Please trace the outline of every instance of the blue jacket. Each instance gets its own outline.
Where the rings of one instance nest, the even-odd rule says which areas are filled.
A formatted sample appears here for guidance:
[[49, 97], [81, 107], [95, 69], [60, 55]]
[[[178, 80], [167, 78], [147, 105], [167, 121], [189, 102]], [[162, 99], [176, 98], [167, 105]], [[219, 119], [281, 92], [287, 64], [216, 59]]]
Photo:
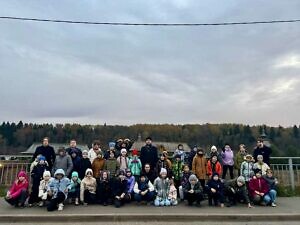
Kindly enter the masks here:
[[[47, 191], [51, 191], [53, 194], [53, 198], [55, 198], [57, 197], [57, 193], [60, 192], [64, 193], [66, 198], [67, 198], [67, 192], [64, 191], [67, 190], [69, 185], [70, 185], [70, 181], [66, 176], [65, 178], [65, 173], [63, 169], [57, 169], [54, 174], [54, 178], [51, 178], [49, 183], [48, 186]], [[61, 180], [58, 180], [56, 177], [57, 174], [62, 174], [63, 176]]]

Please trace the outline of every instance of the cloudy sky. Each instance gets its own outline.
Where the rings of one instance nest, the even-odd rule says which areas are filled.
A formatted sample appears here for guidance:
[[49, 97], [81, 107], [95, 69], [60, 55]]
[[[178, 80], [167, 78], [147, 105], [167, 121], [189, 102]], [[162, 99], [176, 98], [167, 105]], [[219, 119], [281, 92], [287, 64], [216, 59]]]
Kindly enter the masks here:
[[[279, 125], [288, 126], [300, 123], [300, 23], [238, 26], [186, 27], [132, 27], [81, 25], [16, 21], [0, 20], [0, 121], [51, 122], [49, 123], [65, 122], [87, 124], [123, 124], [127, 125], [139, 123], [234, 123]], [[300, 1], [296, 0], [283, 1], [279, 0], [266, 1], [220, 0], [195, 1], [189, 0], [129, 0], [111, 1], [87, 0], [69, 1], [65, 0], [55, 1], [32, 0], [20, 1], [10, 0], [0, 2], [0, 16], [34, 17], [38, 18], [108, 22], [159, 23], [203, 23], [271, 20], [300, 19]]]

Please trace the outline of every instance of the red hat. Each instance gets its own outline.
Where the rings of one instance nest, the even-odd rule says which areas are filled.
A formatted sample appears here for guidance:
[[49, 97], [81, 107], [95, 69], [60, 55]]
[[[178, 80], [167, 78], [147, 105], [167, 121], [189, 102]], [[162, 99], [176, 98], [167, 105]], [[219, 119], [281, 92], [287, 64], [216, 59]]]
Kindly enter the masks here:
[[133, 149], [132, 151], [132, 155], [138, 155], [138, 150], [137, 149]]

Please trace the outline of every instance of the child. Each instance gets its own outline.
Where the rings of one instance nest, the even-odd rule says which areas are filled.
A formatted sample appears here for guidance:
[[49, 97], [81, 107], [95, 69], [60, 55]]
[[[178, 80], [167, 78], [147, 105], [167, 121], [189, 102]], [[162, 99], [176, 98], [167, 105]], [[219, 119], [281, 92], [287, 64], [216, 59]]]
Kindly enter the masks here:
[[247, 187], [245, 183], [245, 179], [243, 176], [239, 176], [238, 178], [225, 182], [225, 194], [227, 198], [228, 196], [229, 203], [228, 207], [230, 207], [234, 205], [236, 205], [237, 202], [246, 203], [248, 207], [248, 208], [252, 208], [248, 195]]
[[154, 188], [157, 194], [154, 204], [156, 206], [170, 206], [171, 203], [170, 202], [168, 198], [169, 193], [170, 189], [170, 182], [168, 177], [167, 179], [167, 171], [165, 168], [161, 168], [160, 172], [160, 176], [155, 179], [154, 184]]
[[73, 199], [75, 199], [75, 206], [77, 206], [79, 205], [80, 191], [81, 181], [77, 172], [75, 171], [73, 171], [71, 177], [71, 182], [68, 188], [69, 188], [68, 198], [72, 200]]
[[40, 200], [38, 196], [39, 192], [40, 181], [43, 179], [43, 173], [49, 169], [47, 165], [46, 164], [46, 159], [44, 156], [40, 156], [38, 160], [38, 164], [35, 166], [34, 167], [31, 173], [32, 183], [32, 190], [28, 201], [29, 207], [31, 207], [33, 203], [39, 202]]
[[78, 172], [79, 174], [79, 178], [82, 180], [85, 176], [85, 174], [86, 170], [90, 168], [91, 170], [92, 166], [90, 160], [88, 157], [88, 152], [87, 150], [83, 150], [82, 155], [82, 156], [80, 164], [80, 168]]
[[240, 173], [240, 171], [241, 165], [244, 160], [247, 153], [246, 149], [244, 144], [240, 144], [239, 147], [239, 151], [236, 155], [234, 161], [234, 166], [235, 168], [238, 172], [238, 176], [242, 175]]
[[215, 207], [216, 205], [217, 207], [220, 202], [220, 206], [223, 207], [224, 207], [224, 195], [223, 190], [224, 192], [224, 187], [222, 182], [219, 177], [219, 175], [218, 173], [214, 173], [211, 178], [207, 183], [206, 188], [208, 194], [208, 198], [209, 206], [212, 206], [212, 199], [214, 202]]
[[67, 198], [68, 190], [68, 186], [70, 185], [70, 181], [65, 175], [65, 173], [63, 169], [57, 169], [54, 174], [54, 178], [51, 179], [48, 185], [48, 195], [52, 198], [47, 208], [48, 211], [53, 211], [57, 209], [62, 212], [64, 206], [63, 203], [66, 198]]
[[88, 157], [90, 160], [91, 164], [92, 164], [94, 160], [97, 156], [98, 151], [99, 152], [103, 152], [102, 151], [100, 147], [100, 141], [98, 140], [94, 140], [92, 146], [92, 147], [88, 152]]
[[169, 165], [165, 159], [166, 159], [165, 155], [164, 154], [160, 154], [160, 158], [157, 163], [156, 166], [156, 171], [161, 171], [162, 167], [163, 168], [167, 171], [167, 175], [169, 178], [170, 174], [170, 169]]
[[[30, 167], [30, 175], [34, 167], [38, 164], [39, 160], [39, 157], [43, 155], [41, 154], [39, 154], [31, 164]], [[47, 161], [45, 160], [46, 165], [49, 167], [49, 165]]]
[[39, 193], [38, 196], [41, 200], [39, 204], [40, 207], [44, 206], [46, 200], [50, 200], [48, 194], [47, 190], [48, 186], [49, 183], [51, 178], [51, 174], [50, 171], [44, 171], [43, 176], [43, 180], [40, 181], [39, 189]]
[[109, 142], [108, 146], [109, 146], [108, 150], [106, 151], [105, 151], [104, 155], [104, 159], [107, 160], [109, 159], [110, 151], [114, 151], [115, 153], [115, 142]]
[[222, 165], [223, 161], [222, 163], [222, 158], [218, 151], [216, 146], [213, 145], [211, 148], [211, 150], [209, 154], [209, 157], [207, 158], [212, 158], [215, 154], [217, 157], [217, 158], [221, 165]]
[[99, 204], [103, 204], [103, 206], [107, 206], [107, 205], [111, 198], [112, 191], [110, 178], [109, 173], [108, 171], [102, 171], [100, 175], [100, 179], [98, 180], [97, 181], [97, 199]]
[[121, 170], [125, 170], [127, 167], [128, 169], [129, 159], [127, 156], [127, 151], [124, 147], [122, 150], [121, 148], [121, 154], [117, 159], [117, 160], [119, 164], [119, 166]]
[[25, 172], [26, 171], [20, 171], [17, 176], [17, 178], [13, 183], [11, 187], [7, 193], [5, 199], [6, 202], [13, 206], [18, 207], [24, 208], [24, 206], [26, 199], [28, 195], [28, 188], [29, 184], [27, 176]]
[[205, 157], [204, 156], [204, 150], [200, 148], [197, 151], [197, 153], [193, 160], [192, 167], [192, 172], [196, 175], [200, 182], [202, 187], [203, 190], [205, 186], [205, 180], [207, 173], [207, 161]]
[[172, 177], [170, 180], [170, 187], [168, 197], [169, 202], [170, 200], [170, 205], [176, 206], [178, 204], [177, 197], [177, 190], [174, 184], [174, 180]]
[[114, 151], [110, 151], [110, 155], [109, 159], [105, 162], [104, 170], [110, 171], [109, 172], [110, 178], [114, 178], [117, 173], [119, 170], [119, 164], [116, 158], [115, 157], [115, 153]]
[[253, 169], [257, 169], [261, 170], [262, 174], [262, 175], [266, 175], [268, 169], [269, 169], [271, 168], [267, 165], [269, 164], [264, 163], [263, 159], [263, 155], [258, 155], [257, 158], [257, 162], [254, 164]]
[[113, 186], [112, 191], [114, 200], [114, 204], [116, 208], [120, 208], [123, 205], [130, 200], [130, 198], [128, 194], [128, 186], [127, 181], [125, 175], [126, 175], [124, 171], [122, 170], [121, 169], [118, 175], [118, 178], [115, 179], [112, 186]]
[[81, 161], [81, 155], [82, 155], [81, 151], [77, 148], [76, 147], [74, 148], [69, 148], [69, 154], [71, 157], [73, 165], [73, 167], [72, 171], [76, 171], [76, 172], [80, 171]]
[[129, 162], [129, 169], [131, 170], [132, 174], [135, 178], [137, 180], [138, 180], [141, 173], [142, 167], [142, 165], [140, 159], [138, 157], [138, 150], [136, 149], [135, 148], [132, 152], [132, 157]]
[[154, 187], [145, 174], [141, 174], [140, 178], [135, 182], [134, 191], [134, 198], [137, 202], [138, 204], [142, 201], [148, 202], [152, 201], [155, 195], [154, 191]]
[[174, 152], [173, 157], [174, 159], [176, 155], [179, 155], [180, 157], [181, 162], [183, 162], [184, 164], [185, 160], [186, 154], [185, 152], [182, 144], [179, 144], [176, 150]]
[[57, 155], [53, 165], [52, 171], [52, 175], [57, 169], [63, 169], [65, 173], [65, 174], [68, 178], [70, 174], [71, 176], [71, 172], [73, 168], [73, 163], [71, 158], [70, 155], [66, 154], [65, 148], [63, 147], [62, 147], [58, 149], [58, 155]]
[[191, 151], [190, 151], [188, 155], [188, 160], [187, 158], [188, 162], [188, 165], [190, 170], [192, 170], [192, 165], [193, 159], [197, 153], [197, 151], [198, 147], [196, 146], [195, 145]]
[[276, 188], [277, 190], [278, 180], [273, 175], [273, 173], [271, 169], [268, 169], [266, 175], [262, 177], [267, 181], [267, 182], [269, 186], [269, 192], [264, 196], [264, 200], [268, 205], [269, 203], [272, 207], [276, 207], [277, 206], [275, 202], [276, 200], [277, 193]]
[[200, 204], [203, 199], [203, 192], [202, 187], [196, 175], [192, 174], [189, 178], [189, 181], [184, 190], [185, 199], [188, 201], [188, 205], [191, 206], [192, 206], [195, 201], [196, 203], [197, 204], [195, 205], [200, 206]]
[[81, 181], [80, 190], [80, 198], [81, 202], [85, 205], [89, 204], [93, 204], [96, 203], [96, 191], [97, 185], [96, 180], [93, 176], [93, 172], [92, 169], [87, 169], [85, 175], [84, 179]]
[[97, 154], [97, 157], [93, 160], [92, 167], [93, 173], [95, 178], [98, 179], [99, 179], [100, 175], [100, 170], [101, 172], [104, 168], [105, 164], [105, 160], [102, 156], [102, 152], [99, 151]]
[[144, 166], [143, 172], [145, 176], [149, 179], [149, 181], [153, 184], [155, 179], [157, 178], [156, 171], [152, 168], [151, 168], [150, 164], [146, 163]]
[[[265, 196], [269, 191], [268, 183], [267, 183], [265, 179], [263, 179], [261, 170], [257, 169], [255, 169], [255, 176], [250, 180], [249, 185], [249, 189], [250, 195], [253, 201], [253, 203], [258, 205], [260, 204], [265, 205], [265, 203], [263, 201]], [[267, 197], [266, 200], [268, 200]]]
[[131, 170], [130, 169], [126, 169], [125, 171], [126, 175], [125, 173], [127, 181], [127, 194], [128, 194], [130, 201], [132, 198], [133, 190], [135, 183], [135, 178], [136, 177], [132, 176]]
[[240, 171], [241, 177], [242, 175], [245, 179], [246, 185], [248, 189], [248, 185], [250, 180], [253, 176], [254, 175], [253, 168], [253, 159], [252, 155], [249, 154], [245, 156], [245, 160], [244, 161], [241, 165]]
[[180, 184], [179, 189], [179, 195], [182, 202], [184, 199], [184, 190], [188, 184], [189, 182], [189, 178], [192, 173], [191, 173], [188, 165], [184, 165], [183, 170], [183, 171]]
[[176, 155], [175, 156], [175, 160], [172, 165], [172, 175], [174, 178], [174, 180], [173, 181], [176, 188], [177, 189], [179, 189], [180, 184], [182, 175], [182, 170], [183, 164], [181, 160], [181, 156], [178, 154]]
[[222, 179], [225, 179], [226, 177], [227, 171], [229, 168], [230, 178], [232, 179], [234, 178], [233, 173], [234, 159], [234, 155], [229, 144], [225, 144], [224, 148], [223, 148], [221, 153], [223, 165], [223, 168]]
[[218, 160], [217, 156], [215, 155], [213, 155], [211, 159], [208, 161], [207, 166], [207, 174], [210, 180], [212, 176], [212, 174], [216, 173], [221, 174], [222, 172], [222, 166]]

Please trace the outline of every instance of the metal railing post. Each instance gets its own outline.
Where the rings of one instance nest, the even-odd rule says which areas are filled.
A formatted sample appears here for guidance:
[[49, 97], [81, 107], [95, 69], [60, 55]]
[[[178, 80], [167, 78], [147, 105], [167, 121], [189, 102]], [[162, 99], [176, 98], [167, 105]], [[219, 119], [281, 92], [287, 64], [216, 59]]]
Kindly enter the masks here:
[[290, 175], [291, 187], [294, 192], [295, 188], [295, 183], [294, 176], [293, 163], [292, 158], [289, 158], [288, 162], [289, 160], [289, 171]]

